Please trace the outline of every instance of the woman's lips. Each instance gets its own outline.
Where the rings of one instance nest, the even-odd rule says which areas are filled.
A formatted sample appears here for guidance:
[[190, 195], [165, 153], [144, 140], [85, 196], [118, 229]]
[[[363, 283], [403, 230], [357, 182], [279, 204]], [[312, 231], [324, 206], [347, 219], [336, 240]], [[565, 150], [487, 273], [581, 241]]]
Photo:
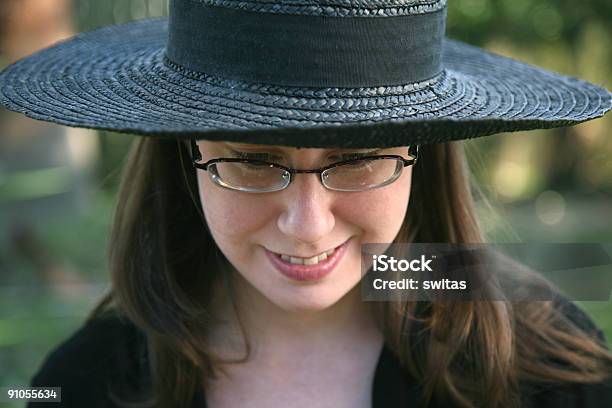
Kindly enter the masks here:
[[290, 279], [300, 281], [315, 281], [321, 279], [330, 273], [339, 262], [341, 259], [348, 245], [349, 239], [334, 250], [334, 252], [325, 259], [314, 265], [293, 264], [288, 261], [283, 260], [280, 255], [265, 249], [266, 254], [276, 269], [282, 274]]

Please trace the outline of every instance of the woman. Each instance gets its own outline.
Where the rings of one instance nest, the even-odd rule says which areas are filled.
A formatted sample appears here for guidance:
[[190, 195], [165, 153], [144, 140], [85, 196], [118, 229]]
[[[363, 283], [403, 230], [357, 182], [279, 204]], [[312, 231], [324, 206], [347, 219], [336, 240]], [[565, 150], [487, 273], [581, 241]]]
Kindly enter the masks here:
[[471, 301], [363, 302], [359, 293], [361, 244], [370, 243], [483, 243], [474, 213], [460, 139], [508, 131], [570, 125], [601, 116], [611, 108], [610, 92], [591, 84], [550, 73], [444, 38], [445, 1], [384, 1], [306, 5], [283, 2], [228, 2], [177, 0], [170, 3], [170, 24], [160, 20], [137, 22], [86, 34], [9, 67], [0, 78], [0, 101], [7, 107], [42, 120], [147, 135], [137, 141], [127, 161], [110, 240], [111, 293], [94, 312], [88, 323], [50, 356], [32, 382], [36, 386], [61, 386], [65, 406], [121, 406], [136, 402], [159, 406], [326, 406], [330, 407], [401, 406], [604, 406], [612, 401], [609, 385], [612, 358], [597, 327], [579, 309], [560, 296], [548, 302]]

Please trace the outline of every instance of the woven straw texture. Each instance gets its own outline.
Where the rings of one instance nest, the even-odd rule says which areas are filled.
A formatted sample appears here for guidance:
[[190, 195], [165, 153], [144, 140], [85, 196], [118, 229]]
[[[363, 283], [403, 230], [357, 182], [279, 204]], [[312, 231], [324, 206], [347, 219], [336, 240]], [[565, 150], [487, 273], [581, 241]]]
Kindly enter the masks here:
[[383, 17], [429, 13], [445, 8], [447, 0], [275, 0], [271, 1], [259, 0], [189, 0], [206, 5], [237, 9], [246, 10], [253, 12], [279, 14], [310, 15], [334, 17]]
[[133, 134], [188, 137], [305, 147], [379, 147], [434, 143], [483, 136], [501, 132], [571, 125], [602, 116], [612, 107], [612, 95], [605, 89], [577, 79], [562, 76], [455, 41], [445, 40], [443, 53], [444, 71], [437, 77], [425, 82], [400, 86], [350, 89], [344, 88], [291, 88], [226, 80], [184, 70], [165, 60], [164, 51], [167, 34], [167, 20], [157, 19], [139, 21], [86, 33], [33, 55], [7, 68], [0, 76], [0, 104], [33, 118], [71, 126], [101, 129]]

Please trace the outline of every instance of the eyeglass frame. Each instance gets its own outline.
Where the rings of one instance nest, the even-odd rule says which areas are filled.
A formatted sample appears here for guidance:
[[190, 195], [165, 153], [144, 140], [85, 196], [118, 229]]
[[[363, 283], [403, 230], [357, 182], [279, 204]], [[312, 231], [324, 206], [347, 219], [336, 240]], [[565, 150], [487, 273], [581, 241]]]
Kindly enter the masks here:
[[[366, 156], [340, 161], [315, 169], [297, 169], [289, 167], [276, 163], [256, 159], [240, 158], [217, 158], [209, 160], [203, 164], [196, 161], [203, 159], [201, 153], [195, 139], [191, 139], [191, 151], [192, 163], [195, 168], [206, 171], [211, 174], [207, 167], [213, 164], [226, 162], [260, 164], [281, 169], [289, 173], [289, 180], [284, 187], [276, 190], [264, 191], [258, 191], [244, 190], [237, 188], [228, 187], [215, 182], [216, 185], [234, 191], [239, 191], [251, 193], [264, 193], [281, 191], [287, 188], [293, 182], [295, 174], [304, 173], [318, 173], [322, 185], [328, 190], [335, 191], [356, 192], [370, 190], [345, 190], [330, 188], [325, 183], [323, 173], [338, 166], [353, 162], [366, 160], [397, 159], [401, 161], [403, 165], [400, 169], [417, 164], [419, 144], [409, 145], [408, 153], [411, 157], [409, 160], [399, 155], [378, 155]], [[372, 189], [385, 186], [397, 180], [401, 175], [401, 169], [398, 176], [390, 182], [373, 188]]]

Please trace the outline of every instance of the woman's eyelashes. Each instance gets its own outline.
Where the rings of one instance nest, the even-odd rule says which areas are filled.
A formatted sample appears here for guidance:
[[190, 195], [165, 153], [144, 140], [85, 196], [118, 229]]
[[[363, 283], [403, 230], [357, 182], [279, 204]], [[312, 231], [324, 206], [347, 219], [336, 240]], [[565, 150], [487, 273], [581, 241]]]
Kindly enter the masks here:
[[259, 160], [270, 161], [275, 161], [282, 160], [282, 158], [278, 156], [267, 154], [269, 153], [250, 152], [232, 151], [232, 155], [238, 158], [245, 159]]
[[334, 159], [334, 161], [340, 161], [356, 159], [362, 158], [364, 157], [377, 155], [380, 151], [380, 149], [376, 150], [375, 150], [367, 152], [357, 152], [347, 153], [335, 156], [332, 156], [332, 159]]

